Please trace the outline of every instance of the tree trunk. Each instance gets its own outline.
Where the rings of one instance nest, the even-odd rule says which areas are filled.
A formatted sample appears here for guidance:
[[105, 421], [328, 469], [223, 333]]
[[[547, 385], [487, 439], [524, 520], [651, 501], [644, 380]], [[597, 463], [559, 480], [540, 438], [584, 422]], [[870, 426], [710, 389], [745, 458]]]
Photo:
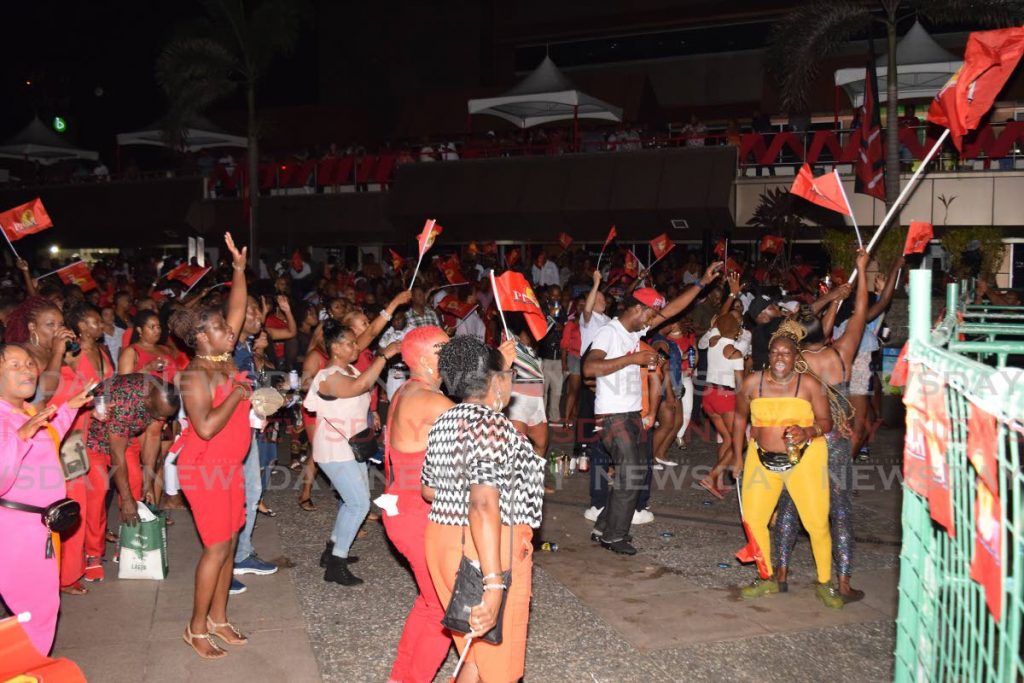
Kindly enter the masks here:
[[[895, 17], [893, 15], [887, 23], [888, 60], [887, 69], [887, 109], [885, 163], [886, 209], [891, 209], [901, 190], [900, 177], [898, 103], [898, 89], [896, 56], [897, 40]], [[890, 223], [898, 226], [900, 221], [900, 214], [895, 213]]]
[[250, 209], [249, 214], [249, 262], [259, 278], [258, 227], [259, 201], [260, 197], [259, 184], [259, 162], [258, 141], [256, 121], [256, 108], [255, 85], [251, 80], [247, 85], [248, 135], [247, 161], [248, 191]]

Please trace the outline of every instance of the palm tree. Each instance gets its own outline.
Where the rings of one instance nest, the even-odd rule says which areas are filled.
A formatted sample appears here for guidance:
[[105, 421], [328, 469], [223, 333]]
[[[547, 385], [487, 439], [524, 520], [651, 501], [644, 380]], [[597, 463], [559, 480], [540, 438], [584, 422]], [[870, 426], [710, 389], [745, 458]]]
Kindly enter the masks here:
[[258, 263], [258, 139], [256, 86], [259, 80], [274, 59], [289, 52], [297, 41], [304, 12], [299, 0], [204, 0], [205, 16], [164, 46], [156, 62], [156, 79], [170, 100], [169, 112], [165, 120], [165, 129], [172, 140], [181, 141], [186, 124], [196, 115], [215, 102], [239, 91], [244, 91], [247, 111], [247, 179], [250, 205], [249, 226], [249, 254], [252, 265]]
[[908, 18], [920, 17], [934, 23], [969, 22], [982, 26], [995, 27], [1020, 25], [1024, 19], [1024, 0], [815, 0], [786, 15], [775, 25], [769, 52], [769, 64], [779, 88], [782, 106], [791, 111], [803, 110], [807, 103], [807, 93], [818, 74], [823, 61], [839, 52], [854, 36], [866, 34], [870, 38], [876, 26], [884, 26], [888, 46], [886, 148], [886, 204], [889, 209], [899, 195], [898, 90], [896, 55], [898, 25]]

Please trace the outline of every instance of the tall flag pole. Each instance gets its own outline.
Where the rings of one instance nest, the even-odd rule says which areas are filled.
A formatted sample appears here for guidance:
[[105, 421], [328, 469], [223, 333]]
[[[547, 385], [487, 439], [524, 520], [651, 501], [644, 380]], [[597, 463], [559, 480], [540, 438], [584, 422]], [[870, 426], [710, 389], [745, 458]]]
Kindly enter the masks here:
[[863, 248], [863, 243], [862, 238], [852, 207], [850, 203], [838, 171], [837, 169], [833, 169], [833, 174], [835, 175], [836, 183], [842, 195], [842, 197], [845, 203], [854, 228], [859, 248]]
[[506, 339], [512, 339], [503, 311], [493, 268], [489, 272], [489, 276], [495, 300], [495, 306], [499, 314], [506, 337]]
[[862, 104], [857, 113], [861, 137], [855, 167], [855, 193], [870, 195], [882, 201], [886, 200], [885, 175], [885, 163], [880, 116], [878, 86], [873, 40], [869, 36], [868, 43], [869, 49], [865, 75], [865, 87]]
[[442, 227], [433, 219], [427, 219], [423, 229], [417, 237], [418, 245], [418, 260], [409, 284], [409, 291], [414, 287], [415, 280], [422, 263], [424, 255], [432, 246], [436, 238], [442, 231]]
[[613, 224], [610, 229], [606, 239], [599, 255], [599, 258], [595, 269], [599, 270], [601, 261], [603, 257], [603, 254], [612, 240], [614, 240], [617, 235], [616, 228]]

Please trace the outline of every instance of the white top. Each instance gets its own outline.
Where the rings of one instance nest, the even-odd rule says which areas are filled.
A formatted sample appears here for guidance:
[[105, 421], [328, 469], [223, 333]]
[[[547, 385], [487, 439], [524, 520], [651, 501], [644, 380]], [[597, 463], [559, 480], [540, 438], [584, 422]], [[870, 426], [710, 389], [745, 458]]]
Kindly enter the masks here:
[[347, 440], [352, 436], [366, 429], [368, 425], [367, 419], [370, 402], [370, 391], [354, 397], [346, 398], [325, 399], [317, 393], [321, 384], [330, 374], [339, 373], [355, 378], [361, 374], [352, 365], [345, 370], [337, 366], [332, 366], [319, 371], [315, 376], [303, 404], [308, 411], [316, 413], [316, 427], [313, 442], [313, 457], [315, 462], [342, 462], [354, 460], [354, 454]]
[[584, 353], [594, 340], [599, 330], [610, 322], [609, 317], [603, 313], [594, 311], [587, 322], [582, 314], [579, 319], [579, 325], [581, 337], [581, 354]]
[[399, 331], [390, 326], [386, 329], [379, 339], [378, 346], [382, 351], [392, 343], [403, 340], [405, 335], [409, 332], [410, 328], [407, 326]]
[[552, 261], [548, 259], [542, 268], [538, 268], [535, 264], [532, 268], [532, 276], [534, 287], [544, 287], [554, 285], [560, 285], [560, 278], [558, 266]]
[[485, 341], [486, 331], [484, 323], [478, 314], [477, 310], [473, 310], [463, 319], [458, 321], [455, 328], [454, 336], [473, 336], [481, 341]]
[[[630, 365], [613, 373], [596, 378], [595, 414], [601, 415], [641, 411], [643, 386], [641, 378], [641, 368], [637, 365]], [[641, 338], [646, 334], [647, 328], [637, 332], [628, 332], [616, 317], [597, 332], [592, 349], [605, 351], [605, 359], [615, 359], [638, 351]]]
[[706, 377], [707, 383], [728, 387], [735, 389], [735, 371], [743, 371], [744, 365], [743, 358], [727, 359], [724, 354], [726, 349], [734, 346], [734, 340], [723, 337], [719, 337], [714, 344], [710, 345], [707, 352], [708, 366]]

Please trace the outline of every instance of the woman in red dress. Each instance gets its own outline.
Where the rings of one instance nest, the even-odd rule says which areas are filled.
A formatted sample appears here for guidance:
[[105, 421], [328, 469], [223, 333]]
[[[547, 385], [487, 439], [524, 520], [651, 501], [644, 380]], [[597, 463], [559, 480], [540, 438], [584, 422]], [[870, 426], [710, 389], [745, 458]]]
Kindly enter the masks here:
[[233, 277], [226, 319], [219, 308], [200, 307], [175, 311], [169, 321], [169, 328], [195, 351], [195, 356], [180, 378], [181, 391], [189, 424], [182, 437], [184, 443], [177, 462], [181, 490], [189, 500], [197, 529], [204, 548], [196, 570], [192, 618], [183, 635], [184, 641], [204, 659], [218, 659], [228, 654], [213, 637], [228, 645], [244, 645], [249, 641], [228, 620], [226, 611], [238, 533], [245, 521], [245, 495], [242, 464], [248, 453], [252, 436], [249, 421], [251, 387], [234, 363], [232, 354], [245, 317], [247, 298], [245, 273], [246, 249], [237, 250], [230, 234], [225, 234], [225, 241], [233, 261]]

